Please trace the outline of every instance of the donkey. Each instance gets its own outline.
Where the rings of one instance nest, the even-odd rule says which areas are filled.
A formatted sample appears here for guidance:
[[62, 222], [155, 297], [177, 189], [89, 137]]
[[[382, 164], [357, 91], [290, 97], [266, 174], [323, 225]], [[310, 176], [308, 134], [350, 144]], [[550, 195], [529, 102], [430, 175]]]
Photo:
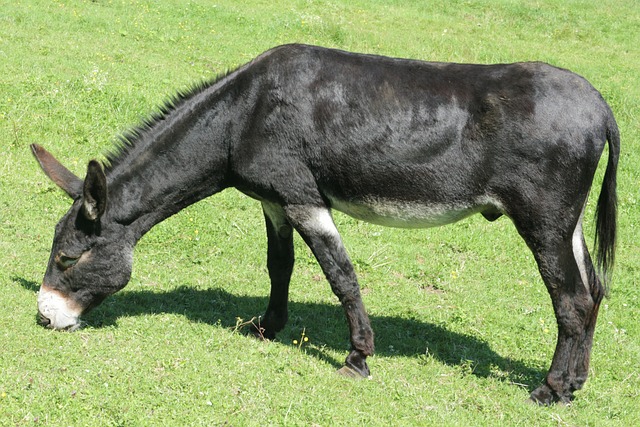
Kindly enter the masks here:
[[[129, 283], [134, 244], [156, 224], [195, 202], [232, 186], [262, 203], [268, 244], [267, 262], [271, 285], [268, 305], [260, 323], [260, 335], [272, 340], [288, 320], [288, 289], [294, 262], [293, 235], [294, 228], [312, 250], [346, 315], [352, 346], [340, 373], [358, 377], [371, 375], [365, 359], [374, 353], [373, 332], [361, 297], [356, 274], [332, 219], [331, 208], [366, 221], [394, 227], [429, 227], [447, 224], [480, 212], [489, 222], [508, 215], [532, 252], [552, 301], [558, 326], [557, 347], [545, 381], [529, 397], [538, 404], [569, 403], [586, 380], [598, 310], [614, 260], [617, 216], [616, 173], [620, 147], [619, 131], [611, 110], [598, 91], [579, 75], [542, 63], [475, 65], [426, 62], [360, 54], [304, 45], [284, 45], [267, 51], [242, 67], [173, 97], [160, 111], [123, 136], [103, 164], [90, 160], [84, 180], [74, 175], [42, 147], [32, 144], [32, 151], [46, 175], [75, 201], [56, 226], [51, 255], [38, 296], [39, 323], [52, 329], [73, 330], [80, 326], [80, 316]], [[599, 160], [608, 141], [608, 161], [597, 205], [595, 241], [597, 256], [594, 267], [583, 236], [582, 225], [585, 206]]]

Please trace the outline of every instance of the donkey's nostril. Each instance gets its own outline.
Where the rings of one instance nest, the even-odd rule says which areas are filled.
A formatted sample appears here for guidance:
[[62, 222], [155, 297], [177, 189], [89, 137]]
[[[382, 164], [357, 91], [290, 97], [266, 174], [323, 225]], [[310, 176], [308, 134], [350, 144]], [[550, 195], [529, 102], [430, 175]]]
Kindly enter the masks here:
[[38, 315], [38, 319], [40, 324], [45, 327], [49, 326], [51, 324], [51, 320], [43, 315], [39, 310]]

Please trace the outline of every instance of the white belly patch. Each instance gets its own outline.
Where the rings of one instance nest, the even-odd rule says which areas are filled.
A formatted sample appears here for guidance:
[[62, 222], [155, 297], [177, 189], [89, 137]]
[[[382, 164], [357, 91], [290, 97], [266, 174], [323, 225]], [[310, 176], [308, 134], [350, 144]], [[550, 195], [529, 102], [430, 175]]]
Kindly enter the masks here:
[[366, 198], [356, 201], [345, 201], [329, 196], [332, 208], [358, 219], [379, 225], [402, 228], [422, 228], [435, 227], [455, 222], [473, 214], [480, 212], [488, 208], [496, 209], [502, 211], [500, 203], [488, 197], [481, 197], [468, 204], [433, 204], [373, 198]]

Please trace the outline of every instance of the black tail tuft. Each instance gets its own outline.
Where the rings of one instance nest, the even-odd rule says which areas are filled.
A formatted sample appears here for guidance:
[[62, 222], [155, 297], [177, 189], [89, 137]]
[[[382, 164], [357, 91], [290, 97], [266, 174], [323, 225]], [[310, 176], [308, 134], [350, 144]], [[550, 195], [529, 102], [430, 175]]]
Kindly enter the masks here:
[[608, 161], [596, 210], [596, 226], [594, 244], [596, 251], [596, 265], [606, 290], [610, 278], [611, 270], [614, 264], [615, 256], [616, 233], [617, 223], [617, 204], [616, 181], [617, 168], [620, 149], [620, 136], [618, 127], [612, 115], [611, 114], [607, 129], [607, 139], [609, 143], [609, 150]]

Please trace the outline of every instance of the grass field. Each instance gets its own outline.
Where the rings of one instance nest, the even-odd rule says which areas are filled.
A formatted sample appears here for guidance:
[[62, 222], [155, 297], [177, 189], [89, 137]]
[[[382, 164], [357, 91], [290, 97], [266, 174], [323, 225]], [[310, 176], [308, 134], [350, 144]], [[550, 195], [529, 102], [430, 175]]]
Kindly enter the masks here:
[[[230, 426], [265, 425], [640, 426], [640, 291], [640, 211], [638, 189], [640, 178], [640, 9], [636, 0], [428, 1], [202, 0], [189, 1], [115, 0], [76, 1], [0, 0], [0, 253], [0, 426]], [[119, 134], [134, 125], [176, 91], [240, 65], [270, 47], [287, 42], [305, 42], [357, 51], [430, 60], [484, 63], [541, 60], [578, 72], [594, 84], [612, 106], [622, 133], [622, 153], [619, 170], [619, 238], [617, 263], [610, 298], [604, 301], [596, 331], [589, 381], [570, 407], [538, 407], [524, 403], [530, 392], [543, 380], [555, 346], [556, 327], [550, 301], [531, 255], [506, 217], [490, 224], [479, 216], [446, 227], [420, 231], [380, 228], [336, 213], [336, 221], [356, 267], [376, 335], [377, 354], [369, 360], [373, 379], [355, 382], [333, 374], [347, 355], [348, 335], [343, 313], [309, 250], [297, 239], [289, 324], [276, 341], [262, 343], [246, 335], [242, 324], [264, 312], [269, 288], [266, 266], [266, 240], [260, 205], [232, 189], [193, 206], [154, 228], [137, 246], [131, 284], [86, 317], [87, 327], [76, 333], [51, 332], [35, 324], [36, 294], [47, 263], [55, 223], [69, 207], [69, 201], [40, 171], [27, 146], [35, 142], [47, 147], [75, 173], [83, 175], [88, 159], [104, 155]], [[601, 163], [589, 206], [586, 234], [591, 243], [593, 209], [604, 167]]]

